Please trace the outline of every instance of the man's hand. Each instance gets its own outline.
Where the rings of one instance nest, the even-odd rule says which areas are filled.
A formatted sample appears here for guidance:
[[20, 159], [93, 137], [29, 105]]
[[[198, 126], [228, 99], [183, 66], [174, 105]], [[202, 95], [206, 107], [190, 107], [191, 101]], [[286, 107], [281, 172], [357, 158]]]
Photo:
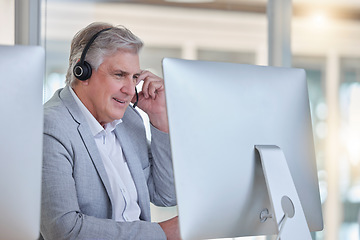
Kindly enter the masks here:
[[181, 240], [180, 232], [179, 230], [179, 226], [178, 217], [175, 217], [173, 218], [163, 222], [160, 222], [159, 224], [165, 233], [167, 237], [167, 240]]
[[[166, 108], [165, 95], [164, 80], [150, 72], [145, 70], [141, 72], [141, 73], [138, 77], [139, 81], [143, 81], [142, 91], [139, 92], [138, 107], [148, 114], [151, 124], [155, 127], [161, 131], [169, 133], [167, 113]], [[135, 102], [136, 98], [135, 95], [131, 102]]]

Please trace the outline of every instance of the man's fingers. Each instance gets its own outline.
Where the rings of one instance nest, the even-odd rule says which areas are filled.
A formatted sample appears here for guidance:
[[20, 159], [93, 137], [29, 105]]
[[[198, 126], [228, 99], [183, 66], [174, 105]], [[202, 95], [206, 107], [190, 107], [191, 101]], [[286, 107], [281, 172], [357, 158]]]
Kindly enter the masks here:
[[162, 83], [160, 82], [152, 82], [149, 84], [148, 91], [148, 92], [151, 97], [151, 98], [155, 99], [158, 92], [159, 91], [163, 90], [163, 88], [164, 88]]
[[150, 97], [154, 99], [156, 98], [156, 95], [158, 91], [163, 90], [163, 88], [164, 88], [162, 79], [148, 71], [143, 71], [139, 77], [143, 80], [142, 92], [143, 92], [145, 98], [149, 98]]

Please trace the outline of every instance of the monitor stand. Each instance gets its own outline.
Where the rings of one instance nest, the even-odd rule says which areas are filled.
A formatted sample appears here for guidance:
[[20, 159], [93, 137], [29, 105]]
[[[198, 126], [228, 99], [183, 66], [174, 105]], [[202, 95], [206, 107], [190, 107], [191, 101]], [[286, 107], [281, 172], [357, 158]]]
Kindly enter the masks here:
[[274, 213], [274, 214], [269, 213], [267, 209], [262, 212], [260, 217], [263, 222], [268, 218], [272, 218], [276, 221], [278, 228], [278, 235], [277, 239], [286, 240], [310, 240], [312, 239], [300, 200], [298, 195], [289, 169], [283, 151], [278, 146], [270, 145], [256, 145], [255, 148], [259, 153], [268, 191], [270, 200]]

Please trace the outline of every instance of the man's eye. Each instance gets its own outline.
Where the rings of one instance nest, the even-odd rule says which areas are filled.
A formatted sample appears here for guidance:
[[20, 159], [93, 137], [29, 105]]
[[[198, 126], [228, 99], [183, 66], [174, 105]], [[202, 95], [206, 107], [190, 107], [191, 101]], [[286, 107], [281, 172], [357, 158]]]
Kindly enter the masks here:
[[138, 75], [134, 75], [133, 78], [134, 82], [138, 83], [139, 80], [139, 76]]
[[122, 73], [118, 73], [120, 74], [114, 74], [118, 77], [124, 77], [124, 74]]

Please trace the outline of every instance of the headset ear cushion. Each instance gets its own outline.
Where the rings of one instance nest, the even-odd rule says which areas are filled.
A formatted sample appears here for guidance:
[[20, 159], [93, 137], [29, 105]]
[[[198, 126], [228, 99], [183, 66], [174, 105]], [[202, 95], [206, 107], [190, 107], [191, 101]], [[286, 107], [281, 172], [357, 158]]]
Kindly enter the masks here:
[[84, 81], [90, 78], [92, 73], [92, 69], [89, 63], [85, 61], [84, 62], [83, 64], [80, 62], [76, 64], [73, 70], [73, 75], [74, 73], [75, 77], [82, 81]]

